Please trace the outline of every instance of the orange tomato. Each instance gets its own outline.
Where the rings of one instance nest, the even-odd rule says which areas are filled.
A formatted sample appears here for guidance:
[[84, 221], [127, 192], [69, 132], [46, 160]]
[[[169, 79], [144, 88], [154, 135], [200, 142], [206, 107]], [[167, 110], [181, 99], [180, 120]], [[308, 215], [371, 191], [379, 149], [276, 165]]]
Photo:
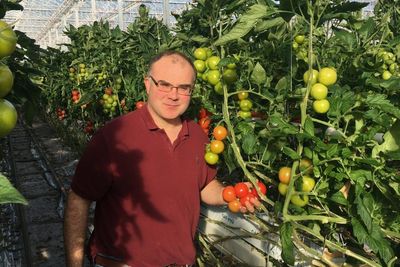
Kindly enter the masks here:
[[228, 203], [228, 207], [231, 212], [236, 213], [240, 211], [241, 204], [239, 200], [235, 199], [237, 200], [234, 200]]
[[279, 174], [279, 181], [284, 184], [289, 184], [291, 173], [291, 168], [289, 167], [282, 167], [281, 169], [280, 167]]
[[224, 201], [229, 203], [230, 202], [236, 200], [236, 195], [234, 187], [230, 185], [231, 186], [226, 186], [223, 190], [222, 194]]
[[213, 135], [216, 140], [220, 140], [221, 141], [226, 138], [227, 134], [228, 134], [227, 130], [224, 126], [218, 125], [220, 126], [216, 126], [213, 131]]

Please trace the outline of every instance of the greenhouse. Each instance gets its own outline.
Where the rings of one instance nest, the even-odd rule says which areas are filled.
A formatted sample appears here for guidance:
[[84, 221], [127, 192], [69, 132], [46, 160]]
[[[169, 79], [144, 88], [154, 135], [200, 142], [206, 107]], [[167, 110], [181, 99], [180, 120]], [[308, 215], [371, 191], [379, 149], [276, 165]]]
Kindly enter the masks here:
[[0, 267], [76, 267], [228, 267], [315, 266], [319, 267], [372, 266], [400, 266], [400, 84], [400, 1], [368, 0], [147, 0], [1, 0], [0, 8]]

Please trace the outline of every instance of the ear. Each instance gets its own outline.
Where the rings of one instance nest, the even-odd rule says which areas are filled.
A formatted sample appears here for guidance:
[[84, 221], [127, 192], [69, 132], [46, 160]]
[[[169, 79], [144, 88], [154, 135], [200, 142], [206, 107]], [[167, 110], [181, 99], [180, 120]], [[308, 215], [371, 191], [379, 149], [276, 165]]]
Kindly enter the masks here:
[[150, 79], [147, 77], [144, 78], [144, 83], [146, 90], [147, 94], [149, 94], [150, 86]]

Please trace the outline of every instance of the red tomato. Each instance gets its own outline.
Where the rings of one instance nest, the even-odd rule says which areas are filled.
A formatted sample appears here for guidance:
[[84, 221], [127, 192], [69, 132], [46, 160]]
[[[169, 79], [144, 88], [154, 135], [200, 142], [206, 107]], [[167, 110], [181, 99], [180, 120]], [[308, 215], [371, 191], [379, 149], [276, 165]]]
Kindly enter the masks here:
[[142, 101], [138, 101], [137, 103], [136, 101], [135, 107], [136, 105], [136, 109], [141, 109], [145, 104], [146, 103]]
[[240, 211], [241, 204], [239, 200], [234, 200], [228, 203], [228, 207], [231, 212], [236, 213]]
[[255, 199], [255, 195], [251, 192], [249, 193], [245, 196], [241, 198], [240, 197], [240, 202], [242, 206], [247, 206], [245, 205], [246, 201], [250, 201], [248, 202], [251, 203], [253, 202], [251, 201]]
[[80, 94], [78, 90], [77, 89], [73, 89], [75, 90], [72, 90], [72, 96], [75, 96]]
[[203, 117], [205, 118], [201, 118], [198, 123], [201, 127], [201, 128], [206, 129], [208, 129], [211, 122], [211, 119], [207, 117]]
[[213, 115], [212, 113], [207, 110], [207, 109], [202, 107], [199, 111], [198, 117], [199, 121], [200, 119], [208, 117]]
[[249, 189], [247, 185], [243, 182], [240, 182], [238, 183], [234, 186], [236, 195], [239, 198], [245, 197], [248, 193], [249, 195]]
[[[265, 184], [260, 181], [259, 182], [258, 180], [257, 185], [259, 189], [263, 195], [266, 195], [267, 189], [265, 185]], [[259, 196], [257, 192], [256, 188], [253, 187], [251, 191], [251, 192], [253, 195], [258, 197], [259, 199]]]
[[236, 195], [234, 187], [230, 185], [231, 186], [226, 186], [223, 190], [222, 195], [225, 202], [230, 202], [234, 200], [236, 200]]

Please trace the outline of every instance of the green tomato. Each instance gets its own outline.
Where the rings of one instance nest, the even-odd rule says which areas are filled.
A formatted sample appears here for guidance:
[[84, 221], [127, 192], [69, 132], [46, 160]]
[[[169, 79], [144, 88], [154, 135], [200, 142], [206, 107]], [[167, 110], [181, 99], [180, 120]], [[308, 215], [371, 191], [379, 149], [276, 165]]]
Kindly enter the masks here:
[[212, 49], [207, 47], [208, 48], [204, 48], [206, 49], [207, 58], [211, 57], [213, 53]]
[[313, 98], [317, 100], [325, 99], [327, 96], [328, 92], [328, 88], [324, 85], [321, 83], [316, 83], [312, 86], [310, 94]]
[[214, 152], [207, 152], [204, 157], [206, 162], [211, 165], [213, 165], [217, 164], [217, 163], [219, 159], [219, 158], [218, 154], [212, 153]]
[[11, 55], [14, 51], [15, 50], [17, 41], [17, 37], [10, 25], [3, 21], [0, 21], [0, 58]]
[[303, 207], [306, 206], [309, 200], [309, 197], [307, 195], [303, 195], [301, 196], [296, 194], [291, 197], [291, 203], [299, 207]]
[[313, 103], [313, 107], [314, 111], [321, 114], [325, 113], [329, 110], [330, 106], [330, 104], [328, 100], [326, 99], [323, 99], [319, 100], [315, 100]]
[[303, 35], [297, 35], [295, 38], [295, 42], [298, 44], [303, 44], [304, 40], [305, 40], [305, 36]]
[[304, 173], [305, 174], [311, 174], [313, 172], [312, 163], [310, 159], [306, 158], [302, 158], [300, 161], [299, 167], [300, 171]]
[[241, 110], [238, 112], [238, 116], [244, 119], [251, 118], [251, 112], [249, 111], [245, 111]]
[[237, 96], [239, 100], [243, 100], [248, 98], [249, 94], [248, 92], [240, 91], [242, 92], [238, 92]]
[[304, 80], [305, 84], [308, 84], [309, 80], [310, 80], [311, 85], [315, 84], [317, 82], [319, 73], [317, 70], [314, 69], [313, 68], [310, 76], [310, 71], [308, 70], [304, 73], [303, 78], [303, 82]]
[[0, 98], [2, 98], [8, 94], [11, 90], [13, 86], [14, 80], [13, 74], [12, 73], [8, 66], [4, 65], [0, 65]]
[[278, 186], [278, 190], [281, 195], [285, 196], [287, 192], [288, 186], [288, 185], [283, 183], [279, 183]]
[[303, 176], [302, 179], [302, 191], [305, 192], [311, 192], [315, 185], [315, 181], [312, 177], [308, 176]]
[[216, 85], [220, 80], [220, 75], [221, 77], [219, 70], [210, 70], [209, 72], [208, 70], [207, 81], [212, 85]]
[[220, 61], [220, 57], [216, 56], [212, 56], [208, 58], [206, 62], [208, 68], [212, 70], [217, 70], [218, 68], [218, 64]]
[[382, 74], [382, 79], [387, 80], [389, 80], [391, 78], [392, 74], [390, 71], [385, 70]]
[[292, 48], [295, 50], [297, 50], [299, 48], [299, 44], [297, 42], [293, 42], [292, 44]]
[[229, 69], [225, 69], [222, 75], [223, 80], [228, 84], [231, 84], [237, 81], [238, 77], [236, 70], [227, 68]]
[[227, 68], [230, 69], [236, 69], [236, 63], [229, 63], [228, 65], [227, 63]]
[[16, 124], [18, 115], [16, 110], [12, 103], [4, 99], [0, 99], [0, 138], [4, 137], [5, 136], [11, 132], [14, 128]]
[[247, 99], [242, 99], [244, 100], [240, 100], [240, 105], [239, 103], [241, 111], [250, 111], [253, 105], [251, 100]]
[[207, 58], [207, 50], [204, 48], [199, 48], [195, 49], [194, 53], [194, 57], [197, 59], [202, 60], [206, 60]]
[[397, 71], [398, 73], [399, 67], [397, 63], [392, 63], [389, 67], [389, 71], [393, 74], [395, 74]]
[[329, 67], [325, 67], [320, 70], [318, 76], [318, 81], [323, 84], [327, 86], [334, 84], [337, 80], [337, 74], [335, 69]]
[[197, 71], [202, 73], [203, 72], [206, 70], [206, 65], [205, 61], [201, 60], [197, 59], [199, 60], [195, 60], [193, 63], [195, 67], [195, 68]]
[[223, 83], [219, 82], [215, 85], [214, 86], [214, 90], [217, 94], [222, 95], [224, 94], [223, 87], [222, 88], [222, 84]]

